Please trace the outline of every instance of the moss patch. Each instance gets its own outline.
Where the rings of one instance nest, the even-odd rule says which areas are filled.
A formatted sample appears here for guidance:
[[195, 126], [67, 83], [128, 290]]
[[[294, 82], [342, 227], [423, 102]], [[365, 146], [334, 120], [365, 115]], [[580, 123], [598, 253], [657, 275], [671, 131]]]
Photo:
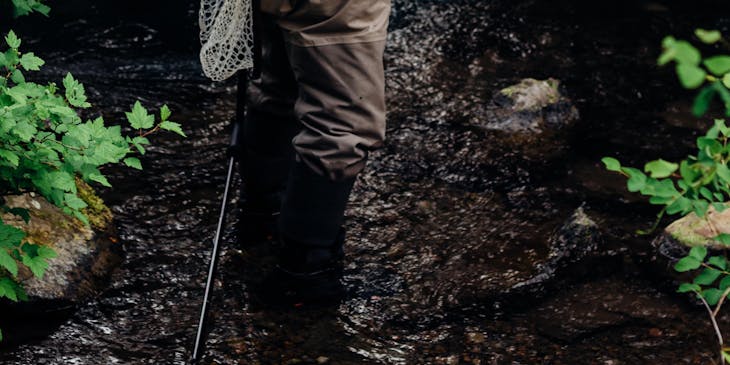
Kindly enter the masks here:
[[103, 200], [96, 194], [92, 187], [77, 177], [76, 184], [79, 196], [88, 206], [81, 211], [88, 217], [91, 226], [97, 229], [105, 229], [112, 220], [112, 212], [105, 204]]
[[518, 84], [502, 89], [500, 93], [512, 99], [514, 103], [514, 109], [518, 111], [536, 111], [560, 101], [561, 97], [559, 90], [559, 81], [555, 79], [539, 80], [528, 78], [523, 80]]

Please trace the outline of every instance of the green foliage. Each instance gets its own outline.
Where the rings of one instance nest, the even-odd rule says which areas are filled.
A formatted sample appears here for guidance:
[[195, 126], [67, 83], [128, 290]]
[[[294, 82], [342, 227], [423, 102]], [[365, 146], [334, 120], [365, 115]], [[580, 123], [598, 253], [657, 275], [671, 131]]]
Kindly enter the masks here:
[[651, 204], [664, 206], [658, 216], [678, 214], [684, 215], [694, 212], [700, 217], [704, 217], [710, 206], [719, 211], [726, 209], [726, 203], [730, 198], [730, 169], [727, 164], [730, 159], [730, 128], [726, 126], [724, 120], [716, 120], [714, 126], [708, 131], [706, 135], [697, 139], [697, 154], [677, 163], [666, 161], [661, 159], [649, 162], [645, 164], [643, 171], [636, 168], [623, 167], [618, 160], [608, 157], [602, 160], [608, 170], [618, 172], [627, 177], [627, 189], [632, 192], [638, 192], [648, 197]]
[[[719, 97], [725, 107], [726, 115], [730, 116], [730, 55], [716, 55], [703, 58], [699, 50], [690, 43], [684, 40], [678, 40], [671, 36], [667, 36], [662, 42], [663, 52], [658, 59], [658, 65], [665, 65], [674, 62], [676, 72], [681, 83], [685, 88], [695, 89], [702, 87], [694, 101], [692, 111], [697, 117], [705, 114], [715, 97]], [[720, 32], [716, 30], [696, 29], [695, 34], [700, 41], [707, 44], [727, 43]]]
[[12, 276], [0, 276], [0, 298], [7, 298], [13, 301], [23, 300], [26, 299], [26, 294], [22, 287], [14, 279], [18, 277], [19, 262], [29, 267], [34, 275], [41, 278], [47, 265], [47, 260], [53, 258], [56, 254], [52, 249], [32, 244], [25, 240], [25, 232], [12, 226], [5, 224], [0, 219], [0, 267]]
[[[127, 115], [129, 126], [134, 129], [135, 136], [123, 136], [121, 126], [107, 126], [101, 117], [84, 121], [76, 110], [90, 107], [83, 85], [69, 73], [63, 78], [61, 88], [54, 83], [40, 84], [26, 81], [24, 74], [39, 70], [44, 61], [31, 52], [25, 53], [20, 50], [21, 40], [11, 31], [3, 38], [7, 47], [0, 47], [0, 197], [25, 192], [37, 192], [64, 212], [88, 224], [88, 220], [82, 211], [88, 205], [79, 195], [76, 179], [111, 186], [101, 169], [105, 165], [121, 163], [136, 169], [142, 169], [141, 161], [133, 155], [144, 155], [149, 135], [160, 130], [167, 130], [184, 135], [179, 124], [169, 121], [170, 111], [166, 105], [161, 108], [159, 120], [152, 116], [138, 101]], [[15, 301], [26, 299], [25, 291], [17, 282], [20, 265], [25, 266], [37, 277], [42, 277], [48, 265], [48, 261], [57, 255], [51, 248], [28, 241], [25, 232], [0, 220], [0, 296]], [[30, 218], [28, 211], [9, 207], [0, 199], [0, 211], [19, 216], [27, 222]], [[19, 1], [38, 11], [38, 1]]]
[[144, 146], [149, 144], [148, 135], [160, 129], [172, 130], [182, 134], [179, 124], [167, 120], [170, 114], [169, 110], [165, 105], [159, 113], [164, 117], [157, 121], [138, 101], [127, 115], [130, 126], [137, 131], [137, 136], [131, 137], [122, 135], [120, 126], [107, 127], [102, 117], [92, 120], [82, 121], [74, 108], [87, 108], [91, 106], [86, 97], [84, 86], [69, 73], [64, 77], [62, 90], [53, 83], [42, 85], [25, 81], [21, 74], [37, 69], [44, 62], [31, 53], [22, 54], [18, 48], [21, 42], [11, 31], [5, 38], [9, 48], [0, 59], [0, 71], [4, 69], [0, 78], [0, 181], [7, 191], [0, 190], [3, 194], [24, 191], [36, 191], [65, 212], [85, 222], [86, 218], [80, 211], [87, 206], [77, 195], [75, 180], [77, 176], [88, 182], [96, 182], [105, 186], [111, 186], [99, 167], [108, 164], [123, 163], [136, 168], [141, 168], [139, 160], [128, 155], [135, 153], [144, 154]]
[[[675, 163], [660, 159], [646, 163], [643, 170], [623, 166], [616, 158], [608, 157], [601, 159], [607, 170], [620, 173], [627, 178], [627, 189], [632, 192], [638, 192], [648, 197], [651, 204], [663, 206], [658, 216], [679, 214], [683, 216], [692, 213], [705, 218], [711, 206], [718, 211], [726, 210], [726, 204], [730, 199], [730, 143], [730, 129], [722, 119], [717, 119], [704, 136], [696, 138], [697, 153]], [[668, 36], [662, 41], [663, 51], [657, 61], [660, 66], [674, 62], [676, 73], [681, 84], [688, 89], [700, 89], [693, 103], [692, 111], [697, 116], [705, 115], [716, 95], [723, 102], [726, 115], [730, 116], [730, 55], [716, 55], [705, 58], [691, 43]], [[688, 254], [675, 263], [674, 268], [677, 272], [696, 272], [693, 281], [680, 284], [679, 293], [695, 293], [705, 304], [717, 336], [721, 343], [721, 363], [730, 362], [730, 354], [724, 345], [716, 317], [725, 299], [730, 292], [730, 263], [725, 255], [710, 255], [706, 247], [698, 246], [691, 248]], [[720, 44], [730, 46], [719, 31], [698, 29], [694, 33], [701, 42], [710, 45]], [[713, 240], [730, 247], [730, 234], [720, 232]], [[708, 219], [708, 225], [713, 226]]]
[[44, 4], [42, 0], [11, 0], [11, 4], [13, 8], [14, 16], [18, 17], [30, 14], [34, 12], [37, 12], [46, 16], [48, 16], [51, 10], [48, 6]]

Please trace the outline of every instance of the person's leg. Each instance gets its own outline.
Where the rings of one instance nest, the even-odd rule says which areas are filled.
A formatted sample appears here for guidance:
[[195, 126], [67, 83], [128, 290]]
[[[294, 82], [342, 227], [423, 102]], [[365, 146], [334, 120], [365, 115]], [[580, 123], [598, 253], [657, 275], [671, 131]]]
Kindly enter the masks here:
[[282, 241], [297, 255], [288, 258], [297, 262], [300, 270], [317, 270], [329, 265], [341, 255], [343, 218], [349, 195], [358, 173], [364, 168], [369, 152], [381, 146], [384, 139], [385, 127], [384, 77], [382, 57], [385, 41], [305, 47], [288, 44], [289, 58], [299, 86], [299, 94], [295, 107], [296, 114], [304, 128], [294, 139], [297, 160], [292, 167], [289, 182], [284, 197], [279, 225]]
[[279, 219], [279, 237], [282, 244], [279, 269], [264, 281], [263, 290], [264, 300], [272, 304], [330, 302], [341, 297], [344, 291], [341, 283], [344, 236], [343, 223], [346, 206], [357, 175], [364, 168], [369, 152], [383, 144], [385, 129], [384, 78], [382, 60], [384, 41], [307, 47], [288, 45], [289, 58], [299, 86], [299, 94], [295, 108], [297, 116], [304, 128], [294, 139], [296, 161], [292, 165]]
[[279, 213], [281, 202], [281, 195], [284, 191], [294, 153], [291, 140], [302, 129], [294, 112], [294, 106], [298, 93], [298, 87], [289, 63], [285, 45], [279, 28], [271, 16], [263, 14], [261, 23], [262, 49], [261, 76], [252, 81], [247, 91], [247, 113], [242, 132], [243, 149], [239, 165], [244, 184], [244, 200], [241, 223], [242, 243], [260, 241], [273, 237], [276, 226], [276, 217]]

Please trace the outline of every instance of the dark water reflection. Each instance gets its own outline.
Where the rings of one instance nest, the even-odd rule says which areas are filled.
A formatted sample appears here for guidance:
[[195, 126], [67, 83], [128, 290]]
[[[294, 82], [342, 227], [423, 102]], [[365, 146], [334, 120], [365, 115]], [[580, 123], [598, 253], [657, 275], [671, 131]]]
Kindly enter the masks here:
[[[346, 280], [353, 296], [337, 309], [280, 311], [250, 307], [244, 280], [258, 263], [235, 245], [235, 211], [228, 224], [206, 364], [291, 363], [376, 363], [573, 364], [708, 363], [716, 344], [702, 314], [666, 291], [661, 291], [637, 268], [627, 247], [645, 247], [650, 238], [634, 238], [633, 231], [650, 223], [655, 212], [634, 197], [622, 195], [619, 181], [602, 171], [597, 161], [609, 153], [635, 165], [654, 157], [676, 158], [686, 153], [699, 126], [685, 122], [688, 94], [679, 89], [670, 71], [653, 67], [662, 35], [671, 33], [687, 36], [694, 26], [727, 28], [730, 23], [701, 10], [714, 2], [608, 2], [464, 1], [396, 1], [387, 59], [389, 98], [389, 141], [359, 181], [348, 215], [350, 235]], [[0, 357], [7, 364], [182, 364], [189, 355], [225, 169], [226, 126], [233, 109], [233, 84], [211, 84], [200, 73], [196, 54], [195, 1], [97, 2], [78, 0], [58, 5], [53, 18], [11, 23], [27, 46], [48, 62], [39, 79], [59, 79], [68, 70], [85, 83], [96, 112], [121, 121], [123, 111], [138, 98], [148, 105], [169, 104], [190, 138], [157, 135], [140, 172], [118, 169], [109, 170], [114, 188], [103, 193], [116, 215], [126, 257], [106, 292], [63, 319], [63, 323], [25, 343], [4, 349]], [[481, 132], [467, 124], [494, 90], [525, 77], [561, 79], [583, 117], [575, 133], [558, 142], [516, 145], [498, 134]], [[497, 295], [504, 284], [528, 277], [547, 252], [546, 237], [583, 202], [609, 237], [604, 271], [558, 281], [554, 289], [518, 303], [504, 300]]]

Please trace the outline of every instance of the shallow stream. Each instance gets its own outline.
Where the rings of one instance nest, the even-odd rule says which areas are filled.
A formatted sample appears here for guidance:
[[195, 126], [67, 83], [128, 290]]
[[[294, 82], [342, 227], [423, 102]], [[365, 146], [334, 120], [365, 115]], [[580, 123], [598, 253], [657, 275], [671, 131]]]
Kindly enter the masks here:
[[[358, 181], [348, 214], [346, 282], [350, 298], [337, 308], [273, 310], [250, 305], [245, 278], [256, 273], [255, 255], [235, 245], [237, 209], [230, 214], [214, 302], [213, 324], [204, 364], [380, 363], [395, 364], [709, 364], [714, 357], [716, 343], [704, 312], [656, 281], [638, 264], [652, 237], [637, 237], [633, 231], [651, 225], [656, 211], [638, 197], [623, 192], [622, 180], [601, 170], [600, 158], [609, 154], [635, 166], [653, 158], [677, 159], [689, 152], [695, 137], [708, 125], [687, 113], [692, 94], [681, 90], [671, 70], [654, 67], [661, 39], [669, 33], [688, 38], [695, 27], [730, 29], [730, 19], [710, 16], [728, 13], [712, 1], [572, 1], [396, 0], [386, 58], [389, 106], [389, 140]], [[113, 210], [125, 257], [106, 289], [89, 303], [55, 314], [53, 321], [9, 328], [0, 321], [8, 339], [0, 350], [0, 362], [7, 364], [183, 364], [190, 354], [224, 179], [228, 121], [234, 110], [234, 84], [212, 84], [201, 75], [197, 58], [196, 1], [105, 1], [77, 0], [55, 5], [51, 19], [35, 17], [11, 23], [26, 47], [48, 62], [38, 78], [60, 80], [67, 70], [86, 85], [95, 114], [117, 121], [137, 98], [150, 107], [167, 103], [189, 138], [156, 135], [141, 172], [118, 168], [108, 171], [114, 188], [101, 193]], [[527, 77], [559, 79], [580, 113], [579, 124], [559, 138], [542, 141], [539, 135], [522, 140], [472, 126], [494, 91]], [[529, 296], [501, 295], [503, 285], [528, 278], [549, 249], [548, 238], [580, 206], [598, 223], [605, 239], [590, 269], [556, 278], [540, 292]]]

